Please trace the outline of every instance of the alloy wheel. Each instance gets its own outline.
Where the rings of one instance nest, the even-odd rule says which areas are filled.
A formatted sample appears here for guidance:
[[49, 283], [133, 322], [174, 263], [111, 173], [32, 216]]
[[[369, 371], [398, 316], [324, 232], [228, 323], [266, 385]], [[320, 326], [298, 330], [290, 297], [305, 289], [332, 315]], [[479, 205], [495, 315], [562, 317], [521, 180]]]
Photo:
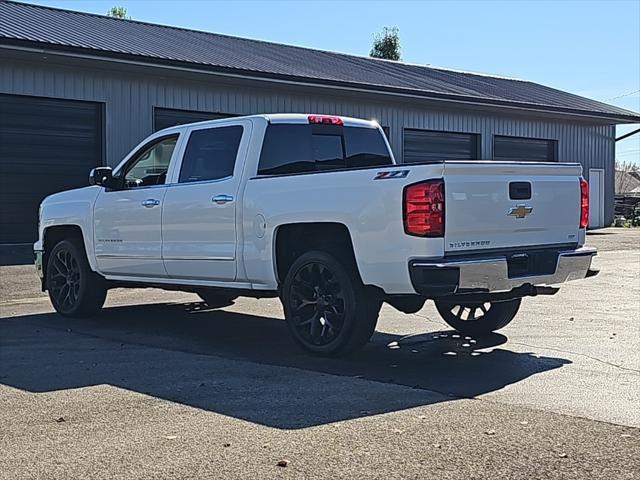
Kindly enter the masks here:
[[337, 337], [344, 327], [345, 315], [345, 299], [343, 289], [336, 276], [326, 265], [316, 262], [312, 262], [304, 265], [297, 271], [293, 279], [291, 290], [291, 301], [293, 321], [292, 323], [297, 332], [304, 341], [316, 346], [328, 345]]
[[50, 266], [51, 270], [49, 279], [50, 279], [49, 287], [56, 302], [62, 310], [68, 310], [74, 307], [79, 297], [80, 287], [81, 283], [80, 276], [80, 266], [78, 261], [70, 250], [66, 249], [61, 249], [56, 252], [53, 261]]
[[453, 304], [448, 308], [450, 313], [460, 321], [474, 321], [481, 320], [486, 315], [487, 315], [492, 307], [492, 303], [488, 302], [473, 304]]

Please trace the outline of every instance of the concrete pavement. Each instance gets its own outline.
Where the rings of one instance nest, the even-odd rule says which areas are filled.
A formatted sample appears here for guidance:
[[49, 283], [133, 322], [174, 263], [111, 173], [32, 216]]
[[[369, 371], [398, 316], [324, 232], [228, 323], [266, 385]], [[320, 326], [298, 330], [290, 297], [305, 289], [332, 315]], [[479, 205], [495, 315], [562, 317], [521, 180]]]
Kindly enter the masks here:
[[[104, 314], [88, 320], [69, 320], [53, 314], [46, 298], [39, 291], [30, 266], [0, 267], [0, 459], [0, 478], [330, 478], [636, 478], [640, 469], [640, 355], [637, 347], [640, 330], [640, 236], [638, 230], [606, 229], [588, 239], [602, 251], [596, 262], [603, 272], [595, 278], [566, 285], [557, 296], [525, 299], [517, 319], [499, 334], [477, 339], [465, 338], [447, 328], [430, 304], [416, 315], [404, 315], [385, 305], [372, 343], [360, 353], [348, 359], [319, 359], [303, 354], [289, 340], [277, 300], [242, 300], [222, 311], [207, 310], [195, 295], [147, 289], [111, 291]], [[276, 466], [280, 460], [290, 460], [286, 467]]]

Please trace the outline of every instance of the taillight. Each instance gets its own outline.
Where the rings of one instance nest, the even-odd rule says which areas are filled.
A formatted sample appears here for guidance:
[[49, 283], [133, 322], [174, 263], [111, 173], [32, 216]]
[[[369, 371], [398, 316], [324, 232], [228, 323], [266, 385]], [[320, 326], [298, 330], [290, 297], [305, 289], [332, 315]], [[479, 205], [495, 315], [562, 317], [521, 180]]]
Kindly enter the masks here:
[[587, 182], [584, 178], [580, 178], [581, 205], [580, 222], [580, 228], [587, 228], [589, 223], [589, 187]]
[[308, 120], [310, 124], [325, 124], [343, 126], [343, 119], [337, 116], [319, 115], [309, 115]]
[[445, 228], [444, 219], [445, 196], [444, 198], [444, 182], [441, 178], [411, 185], [404, 188], [404, 223], [405, 233], [416, 236], [427, 237], [443, 237]]

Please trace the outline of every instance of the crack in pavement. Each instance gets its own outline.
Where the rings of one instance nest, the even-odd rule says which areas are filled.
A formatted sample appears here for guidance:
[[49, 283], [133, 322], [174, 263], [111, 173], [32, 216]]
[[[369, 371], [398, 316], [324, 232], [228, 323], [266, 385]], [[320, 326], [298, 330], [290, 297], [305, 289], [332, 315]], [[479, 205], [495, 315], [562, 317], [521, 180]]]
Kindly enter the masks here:
[[558, 348], [541, 346], [533, 345], [520, 342], [509, 342], [516, 345], [526, 346], [532, 348], [544, 350], [550, 350], [562, 353], [575, 355], [583, 357], [617, 368], [631, 372], [635, 373], [640, 374], [640, 370], [632, 368], [627, 367], [617, 364], [586, 354], [562, 349]]

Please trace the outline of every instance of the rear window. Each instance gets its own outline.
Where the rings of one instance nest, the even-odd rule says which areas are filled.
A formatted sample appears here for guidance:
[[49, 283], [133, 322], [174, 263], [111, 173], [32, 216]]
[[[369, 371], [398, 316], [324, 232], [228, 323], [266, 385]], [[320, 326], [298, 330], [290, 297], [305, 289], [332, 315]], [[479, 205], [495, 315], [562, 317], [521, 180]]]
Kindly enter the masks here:
[[377, 128], [357, 127], [345, 127], [332, 125], [279, 124], [274, 124], [267, 127], [258, 169], [259, 175], [276, 175], [340, 169], [384, 166], [391, 165], [392, 161], [383, 137]]

